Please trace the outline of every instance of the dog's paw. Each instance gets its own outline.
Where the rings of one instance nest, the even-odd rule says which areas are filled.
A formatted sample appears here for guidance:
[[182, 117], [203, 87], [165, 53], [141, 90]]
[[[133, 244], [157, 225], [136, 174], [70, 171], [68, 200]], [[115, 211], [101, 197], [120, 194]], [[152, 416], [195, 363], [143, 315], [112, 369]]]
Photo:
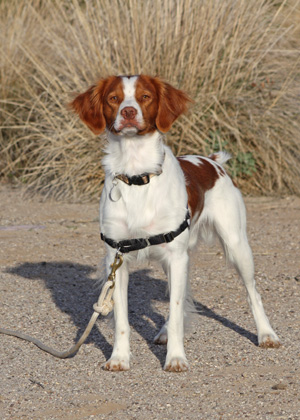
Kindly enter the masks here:
[[281, 345], [280, 341], [278, 337], [275, 333], [268, 333], [270, 334], [265, 334], [260, 337], [259, 338], [259, 347], [264, 348], [279, 348]]
[[186, 359], [178, 357], [173, 357], [168, 363], [167, 361], [164, 367], [164, 370], [168, 372], [184, 372], [188, 370], [188, 364]]
[[115, 358], [111, 358], [105, 363], [104, 368], [105, 370], [112, 371], [125, 371], [129, 370], [130, 365], [129, 364], [129, 360], [125, 360], [124, 358], [119, 358], [113, 357]]
[[166, 345], [168, 340], [167, 333], [168, 332], [162, 332], [160, 331], [154, 338], [154, 343], [160, 345]]

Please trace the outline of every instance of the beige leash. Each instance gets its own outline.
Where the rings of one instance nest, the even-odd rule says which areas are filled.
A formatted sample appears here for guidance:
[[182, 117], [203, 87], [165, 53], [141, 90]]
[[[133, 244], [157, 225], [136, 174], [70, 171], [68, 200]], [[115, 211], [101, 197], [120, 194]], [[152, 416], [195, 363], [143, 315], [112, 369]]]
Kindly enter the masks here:
[[123, 256], [117, 251], [113, 264], [111, 264], [111, 271], [107, 280], [102, 289], [97, 302], [93, 306], [94, 312], [84, 332], [76, 344], [69, 349], [64, 351], [58, 351], [46, 345], [39, 340], [24, 333], [10, 330], [4, 328], [0, 328], [0, 333], [17, 337], [26, 341], [31, 342], [44, 351], [58, 358], [64, 359], [74, 355], [85, 341], [90, 333], [97, 319], [100, 314], [104, 316], [108, 315], [112, 311], [114, 303], [112, 297], [115, 285], [115, 278], [117, 269], [123, 264]]

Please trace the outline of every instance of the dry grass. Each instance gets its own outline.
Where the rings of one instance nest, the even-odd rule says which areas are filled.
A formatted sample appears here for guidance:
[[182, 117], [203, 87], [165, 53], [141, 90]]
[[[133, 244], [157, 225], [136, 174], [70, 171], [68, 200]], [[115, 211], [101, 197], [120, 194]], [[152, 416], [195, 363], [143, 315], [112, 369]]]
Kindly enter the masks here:
[[207, 153], [219, 148], [231, 151], [234, 156], [230, 168], [244, 192], [267, 193], [300, 193], [300, 155], [299, 82], [300, 10], [298, 1], [234, 0], [125, 0], [68, 0], [4, 0], [0, 3], [1, 79], [1, 153], [0, 170], [3, 178], [21, 181], [29, 190], [58, 198], [87, 199], [98, 196], [103, 180], [101, 165], [103, 139], [94, 136], [65, 108], [72, 92], [84, 90], [98, 78], [112, 74], [136, 74], [142, 72], [160, 76], [189, 93], [196, 103], [187, 115], [179, 120], [167, 138], [175, 153]]

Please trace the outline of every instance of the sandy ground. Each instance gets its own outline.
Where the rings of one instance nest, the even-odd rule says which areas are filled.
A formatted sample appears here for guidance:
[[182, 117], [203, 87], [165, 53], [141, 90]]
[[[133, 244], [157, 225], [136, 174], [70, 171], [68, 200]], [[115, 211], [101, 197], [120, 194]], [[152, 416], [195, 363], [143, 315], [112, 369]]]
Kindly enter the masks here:
[[[185, 373], [167, 373], [162, 370], [167, 348], [151, 343], [168, 313], [165, 278], [160, 268], [152, 264], [134, 268], [131, 277], [129, 296], [132, 356], [131, 371], [114, 373], [105, 371], [101, 367], [112, 351], [113, 331], [109, 321], [99, 319], [89, 338], [75, 357], [64, 360], [56, 359], [30, 344], [16, 338], [0, 335], [0, 419], [150, 419], [300, 419], [300, 313], [300, 198], [247, 198], [249, 239], [254, 253], [257, 283], [268, 315], [283, 344], [281, 348], [265, 350], [258, 347], [254, 323], [247, 304], [244, 288], [233, 269], [226, 267], [219, 247], [211, 248], [200, 246], [193, 259], [191, 270], [192, 287], [198, 312], [186, 335], [185, 346], [191, 369]], [[65, 349], [71, 346], [86, 326], [99, 292], [96, 281], [98, 264], [105, 252], [99, 237], [97, 204], [69, 204], [23, 199], [20, 191], [0, 186], [0, 221], [0, 323], [2, 327], [21, 330], [40, 339], [56, 348]]]

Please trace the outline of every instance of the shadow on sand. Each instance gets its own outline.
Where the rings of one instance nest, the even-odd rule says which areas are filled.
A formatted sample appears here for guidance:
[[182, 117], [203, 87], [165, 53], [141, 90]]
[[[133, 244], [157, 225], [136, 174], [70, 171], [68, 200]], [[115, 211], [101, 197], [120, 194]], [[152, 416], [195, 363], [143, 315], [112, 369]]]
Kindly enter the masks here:
[[[86, 265], [74, 264], [70, 262], [43, 262], [39, 263], [25, 263], [12, 268], [7, 272], [28, 279], [43, 280], [47, 288], [51, 291], [53, 300], [59, 309], [70, 316], [78, 330], [74, 343], [78, 340], [85, 328], [91, 316], [93, 304], [97, 301], [100, 290], [99, 284], [91, 277], [96, 271], [93, 267]], [[150, 274], [150, 270], [138, 270], [130, 274], [129, 291], [129, 323], [147, 343], [149, 348], [163, 365], [166, 351], [165, 346], [158, 346], [153, 343], [153, 339], [165, 321], [164, 317], [153, 309], [151, 301], [167, 302], [166, 281], [153, 278]], [[200, 302], [194, 301], [195, 306], [198, 315], [213, 319], [228, 328], [245, 337], [257, 346], [257, 336], [224, 317], [219, 315]], [[101, 332], [101, 327], [92, 330], [86, 342], [95, 344], [103, 353], [106, 359], [110, 357], [112, 350], [112, 346]]]

